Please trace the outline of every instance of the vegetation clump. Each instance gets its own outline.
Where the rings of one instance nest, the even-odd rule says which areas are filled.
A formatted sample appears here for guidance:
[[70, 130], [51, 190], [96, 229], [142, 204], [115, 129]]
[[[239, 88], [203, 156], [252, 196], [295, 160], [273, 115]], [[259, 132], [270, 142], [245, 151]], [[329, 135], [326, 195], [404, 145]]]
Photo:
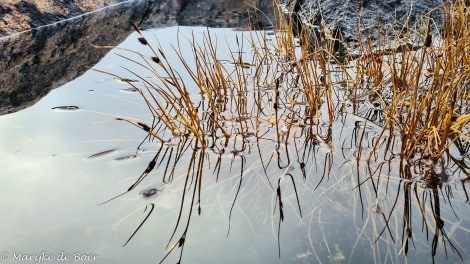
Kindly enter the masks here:
[[[150, 54], [126, 50], [138, 57], [119, 55], [155, 77], [150, 79], [132, 70], [127, 71], [140, 82], [126, 82], [140, 93], [155, 121], [151, 124], [125, 117], [117, 118], [145, 130], [150, 138], [161, 141], [161, 146], [171, 147], [170, 160], [160, 149], [139, 178], [125, 193], [132, 191], [153, 169], [167, 159], [163, 181], [173, 181], [175, 165], [182, 160], [181, 155], [192, 148], [183, 183], [181, 207], [171, 240], [179, 228], [185, 208], [189, 210], [186, 226], [168, 254], [178, 247], [183, 247], [194, 207], [201, 214], [202, 181], [207, 170], [203, 165], [214, 157], [216, 166], [212, 170], [218, 182], [224, 154], [229, 153], [241, 162], [235, 195], [230, 209], [229, 220], [248, 171], [244, 156], [255, 150], [259, 152], [259, 166], [263, 172], [266, 184], [273, 191], [276, 202], [274, 208], [279, 214], [279, 230], [284, 219], [285, 194], [281, 190], [287, 186], [293, 186], [293, 196], [300, 216], [306, 213], [299, 188], [316, 189], [324, 179], [329, 179], [334, 164], [333, 157], [342, 157], [343, 164], [335, 167], [340, 172], [347, 163], [358, 178], [351, 177], [352, 188], [359, 191], [358, 205], [364, 215], [364, 202], [374, 204], [375, 213], [383, 216], [383, 229], [375, 233], [377, 242], [385, 231], [393, 241], [399, 231], [394, 232], [390, 224], [397, 209], [398, 198], [390, 204], [388, 213], [378, 203], [378, 199], [388, 187], [380, 187], [383, 172], [388, 171], [387, 185], [395, 168], [400, 168], [395, 176], [399, 179], [422, 184], [424, 192], [421, 200], [415, 188], [417, 206], [423, 219], [431, 217], [436, 224], [434, 228], [433, 255], [440, 235], [445, 238], [442, 242], [458, 252], [459, 245], [452, 244], [440, 223], [438, 190], [447, 181], [467, 181], [469, 176], [470, 128], [470, 12], [465, 1], [460, 0], [443, 7], [446, 17], [441, 36], [431, 34], [432, 19], [426, 16], [402, 32], [393, 32], [394, 39], [382, 36], [390, 45], [374, 48], [371, 42], [360, 43], [359, 55], [347, 54], [343, 61], [335, 58], [335, 43], [326, 39], [320, 43], [302, 42], [312, 33], [305, 29], [296, 37], [289, 15], [279, 17], [273, 33], [251, 30], [236, 40], [236, 50], [230, 48], [228, 57], [222, 57], [219, 45], [208, 29], [200, 41], [193, 35], [187, 40], [192, 44], [191, 57], [184, 55], [179, 42], [171, 53], [153, 45], [147, 34], [136, 27], [139, 42], [149, 48]], [[396, 251], [407, 253], [412, 230], [410, 205], [403, 204], [402, 242]], [[323, 167], [321, 177], [314, 186], [306, 186], [311, 162], [315, 155], [315, 167]], [[411, 185], [405, 184], [404, 192], [406, 203], [412, 199]], [[321, 164], [317, 165], [316, 158], [321, 149], [326, 151]], [[197, 87], [199, 95], [190, 94], [188, 87]], [[176, 70], [175, 64], [183, 65], [184, 73]], [[293, 167], [298, 168], [297, 175], [291, 172]], [[431, 193], [425, 194], [426, 188], [432, 189]], [[424, 207], [429, 201], [431, 210]], [[284, 13], [278, 5], [278, 13]]]

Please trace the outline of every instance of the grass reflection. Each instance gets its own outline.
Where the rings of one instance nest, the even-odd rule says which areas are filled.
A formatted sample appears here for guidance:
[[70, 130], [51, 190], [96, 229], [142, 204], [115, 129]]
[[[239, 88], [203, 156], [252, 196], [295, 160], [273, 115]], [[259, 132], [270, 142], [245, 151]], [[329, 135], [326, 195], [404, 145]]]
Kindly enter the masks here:
[[[167, 246], [168, 250], [161, 263], [178, 249], [181, 263], [193, 216], [204, 214], [205, 202], [222, 204], [220, 210], [227, 210], [227, 235], [231, 233], [234, 213], [238, 212], [244, 216], [253, 230], [258, 228], [250, 219], [262, 218], [273, 226], [280, 258], [285, 246], [283, 236], [288, 240], [301, 239], [308, 248], [299, 250], [297, 259], [318, 262], [389, 262], [396, 263], [426, 259], [438, 262], [448, 258], [452, 260], [469, 257], [468, 242], [459, 238], [459, 233], [470, 233], [470, 219], [462, 211], [468, 211], [468, 195], [465, 187], [469, 176], [469, 102], [468, 47], [470, 36], [468, 15], [463, 2], [446, 11], [451, 15], [439, 44], [431, 45], [430, 22], [404, 37], [409, 41], [415, 38], [414, 49], [402, 47], [392, 50], [373, 51], [372, 46], [361, 46], [361, 56], [339, 61], [328, 43], [319, 43], [314, 47], [304, 42], [298, 45], [290, 21], [281, 17], [273, 37], [262, 31], [251, 31], [237, 34], [233, 43], [226, 42], [227, 50], [220, 49], [218, 41], [209, 30], [197, 37], [193, 34], [187, 39], [180, 35], [170, 55], [159, 46], [153, 47], [147, 35], [136, 27], [139, 42], [149, 48], [150, 55], [128, 50], [130, 56], [119, 55], [138, 68], [125, 68], [133, 78], [124, 78], [132, 89], [140, 93], [153, 118], [152, 124], [124, 117], [116, 118], [132, 124], [149, 133], [144, 141], [158, 141], [159, 149], [140, 176], [126, 191], [105, 203], [132, 191], [157, 168], [162, 182], [178, 186], [178, 211]], [[154, 203], [149, 203], [147, 215], [126, 243], [130, 241], [155, 209]], [[295, 237], [283, 232], [284, 227], [293, 233], [301, 232], [303, 236]], [[198, 95], [190, 94], [188, 87], [197, 87]], [[183, 45], [183, 40], [189, 43], [191, 58]], [[148, 72], [154, 78], [146, 78]]]

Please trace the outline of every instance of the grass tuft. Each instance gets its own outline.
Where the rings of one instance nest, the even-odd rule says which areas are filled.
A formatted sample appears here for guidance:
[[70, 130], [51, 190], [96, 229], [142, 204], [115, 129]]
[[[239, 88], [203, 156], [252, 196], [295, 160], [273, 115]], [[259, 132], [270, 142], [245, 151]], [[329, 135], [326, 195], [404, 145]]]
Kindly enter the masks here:
[[[433, 20], [425, 16], [414, 25], [404, 22], [402, 30], [378, 28], [378, 46], [374, 46], [370, 37], [359, 44], [358, 54], [347, 53], [341, 60], [336, 55], [338, 41], [344, 44], [338, 33], [333, 34], [326, 25], [322, 25], [321, 38], [312, 39], [313, 29], [293, 23], [292, 15], [277, 5], [278, 21], [272, 21], [274, 32], [251, 30], [237, 36], [235, 43], [221, 45], [208, 28], [202, 36], [178, 36], [178, 43], [169, 51], [161, 49], [157, 36], [151, 41], [134, 25], [139, 36], [137, 40], [148, 48], [149, 54], [128, 50], [132, 56], [118, 55], [154, 78], [149, 79], [139, 72], [125, 68], [138, 82], [127, 81], [141, 95], [155, 122], [151, 126], [141, 121], [123, 117], [118, 118], [144, 130], [153, 138], [170, 145], [170, 157], [164, 171], [171, 171], [169, 178], [173, 179], [174, 171], [183, 152], [192, 149], [187, 168], [178, 219], [170, 240], [175, 236], [187, 209], [189, 213], [183, 232], [170, 249], [165, 258], [177, 247], [184, 247], [193, 207], [198, 204], [198, 215], [203, 212], [201, 202], [204, 162], [211, 159], [207, 153], [211, 152], [217, 157], [213, 171], [218, 182], [223, 161], [222, 154], [231, 153], [230, 173], [235, 159], [240, 159], [240, 175], [221, 180], [236, 183], [228, 217], [229, 227], [236, 200], [241, 200], [241, 189], [250, 179], [251, 166], [261, 168], [265, 185], [275, 194], [274, 211], [279, 211], [277, 236], [279, 240], [281, 224], [287, 221], [286, 211], [289, 195], [285, 190], [291, 186], [300, 217], [305, 216], [299, 182], [303, 182], [305, 189], [315, 190], [337, 174], [331, 173], [333, 167], [340, 171], [349, 166], [353, 189], [359, 194], [354, 198], [364, 220], [365, 203], [371, 203], [380, 220], [374, 220], [369, 213], [366, 220], [375, 226], [380, 222], [384, 229], [374, 229], [375, 241], [398, 242], [397, 217], [393, 215], [399, 208], [403, 209], [402, 240], [397, 251], [406, 255], [412, 238], [411, 205], [398, 205], [399, 190], [387, 213], [377, 197], [387, 191], [393, 168], [399, 168], [398, 177], [403, 184], [405, 202], [415, 199], [426, 230], [434, 230], [433, 254], [440, 234], [444, 244], [458, 251], [443, 229], [437, 190], [452, 176], [446, 172], [450, 166], [456, 175], [465, 175], [465, 181], [469, 178], [468, 154], [470, 150], [470, 16], [466, 1], [457, 0], [442, 7], [446, 15], [440, 35], [433, 34]], [[136, 187], [154, 168], [158, 159], [163, 160], [160, 149], [147, 169], [129, 191]], [[322, 174], [312, 187], [308, 186], [309, 166], [319, 167]], [[251, 165], [245, 157], [255, 149], [259, 152], [259, 161]], [[419, 193], [412, 181], [417, 179], [428, 189]], [[388, 170], [387, 187], [381, 185], [383, 172]], [[190, 42], [191, 51], [182, 49], [182, 41]], [[188, 87], [197, 87], [198, 96], [189, 94]], [[317, 209], [304, 204], [311, 209], [307, 215], [310, 219]], [[281, 184], [285, 177], [291, 178], [292, 184]], [[292, 163], [301, 169], [291, 174]], [[365, 226], [356, 229], [365, 236]], [[317, 164], [316, 158], [324, 154], [322, 161]], [[175, 156], [173, 169], [168, 163]], [[333, 163], [338, 159], [344, 163], [339, 166]], [[431, 200], [431, 210], [424, 205]], [[270, 166], [277, 166], [274, 174]], [[433, 228], [427, 219], [437, 225]], [[357, 32], [361, 32], [359, 21]]]

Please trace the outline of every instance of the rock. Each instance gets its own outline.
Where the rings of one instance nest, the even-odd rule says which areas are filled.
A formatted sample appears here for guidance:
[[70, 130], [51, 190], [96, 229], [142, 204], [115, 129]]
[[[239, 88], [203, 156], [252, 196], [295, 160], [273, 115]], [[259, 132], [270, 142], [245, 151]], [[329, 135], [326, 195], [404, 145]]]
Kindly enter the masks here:
[[[20, 110], [33, 104], [53, 89], [77, 77], [100, 60], [109, 51], [105, 49], [95, 49], [92, 45], [117, 45], [133, 31], [130, 21], [140, 24], [151, 14], [151, 18], [141, 28], [177, 25], [224, 27], [236, 27], [248, 24], [250, 16], [254, 17], [255, 13], [243, 0], [228, 1], [224, 0], [72, 0], [65, 1], [53, 0], [1, 0], [0, 5], [0, 85], [0, 115]], [[273, 10], [272, 0], [249, 0], [250, 4], [258, 8], [272, 18]], [[259, 25], [264, 26], [270, 22], [261, 12], [257, 13]]]
[[20, 32], [47, 25], [69, 18], [75, 17], [87, 13], [124, 1], [125, 0], [110, 0], [106, 1], [102, 0], [93, 1], [89, 0], [81, 1], [70, 1], [62, 2], [50, 0], [7, 0], [0, 4], [0, 17], [2, 17], [2, 21], [0, 21], [0, 36], [12, 35]]
[[52, 89], [61, 85], [81, 75], [87, 68], [97, 63], [109, 50], [93, 48], [93, 45], [116, 45], [123, 41], [133, 30], [131, 21], [139, 24], [152, 13], [162, 8], [166, 0], [136, 0], [132, 1], [116, 0], [54, 1], [56, 0], [30, 1], [8, 0], [0, 5], [0, 61], [0, 114], [17, 111], [33, 104]]
[[[177, 18], [178, 24], [183, 25], [200, 25], [212, 27], [239, 27], [248, 24], [250, 19], [255, 20], [255, 10], [248, 5], [258, 8], [272, 15], [272, 0], [234, 0], [230, 1], [210, 0], [197, 0], [195, 1], [186, 1], [180, 10], [180, 14]], [[265, 27], [270, 22], [260, 13], [258, 13], [259, 22], [261, 27]], [[265, 10], [270, 6], [271, 10]]]
[[345, 56], [348, 51], [345, 47], [352, 47], [352, 55], [358, 54], [359, 50], [358, 35], [357, 29], [359, 16], [360, 33], [362, 41], [365, 43], [366, 38], [370, 36], [374, 48], [380, 45], [389, 45], [388, 40], [381, 39], [381, 43], [378, 43], [377, 36], [379, 24], [382, 36], [393, 37], [394, 34], [406, 33], [406, 30], [414, 27], [416, 23], [423, 25], [427, 23], [427, 18], [422, 19], [423, 15], [429, 16], [432, 20], [431, 23], [434, 34], [439, 31], [442, 23], [442, 13], [439, 7], [444, 4], [444, 0], [428, 0], [424, 1], [406, 0], [329, 0], [281, 0], [281, 3], [288, 12], [292, 12], [295, 24], [301, 26], [306, 26], [312, 30], [310, 43], [320, 43], [326, 32], [330, 33], [330, 38], [337, 42], [336, 52], [339, 57]]
[[272, 26], [269, 19], [272, 19], [273, 9], [273, 0], [233, 0], [229, 1], [219, 0], [173, 0], [168, 2], [167, 6], [164, 8], [169, 10], [162, 12], [151, 17], [144, 25], [144, 27], [156, 27], [164, 25], [198, 26], [219, 27], [247, 28], [250, 23], [256, 21], [256, 26], [262, 28]]

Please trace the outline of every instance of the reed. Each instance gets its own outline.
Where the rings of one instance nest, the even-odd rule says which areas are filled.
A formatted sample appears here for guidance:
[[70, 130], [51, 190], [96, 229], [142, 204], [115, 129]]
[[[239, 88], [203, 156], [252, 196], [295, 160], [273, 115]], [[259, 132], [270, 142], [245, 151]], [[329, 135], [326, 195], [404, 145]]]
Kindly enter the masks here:
[[[439, 235], [445, 238], [444, 245], [456, 249], [439, 224], [440, 215], [424, 208], [429, 199], [438, 200], [437, 190], [448, 178], [445, 167], [455, 164], [459, 175], [469, 175], [468, 166], [451, 152], [456, 150], [464, 156], [469, 153], [470, 91], [470, 12], [465, 1], [459, 0], [444, 7], [446, 18], [441, 35], [432, 34], [433, 20], [424, 16], [415, 26], [405, 22], [406, 30], [378, 36], [379, 45], [374, 46], [370, 38], [359, 44], [359, 55], [346, 54], [343, 60], [337, 58], [331, 34], [325, 27], [324, 39], [311, 42], [312, 31], [309, 27], [295, 28], [291, 14], [285, 14], [280, 5], [276, 5], [279, 21], [273, 21], [274, 33], [252, 30], [236, 37], [236, 46], [226, 42], [221, 46], [208, 29], [202, 36], [179, 36], [178, 42], [171, 51], [165, 51], [159, 46], [157, 35], [154, 41], [135, 26], [140, 44], [148, 47], [148, 53], [123, 50], [137, 56], [138, 60], [125, 55], [119, 55], [129, 62], [152, 74], [154, 78], [150, 80], [141, 73], [128, 69], [129, 73], [141, 82], [127, 82], [139, 92], [155, 121], [152, 125], [126, 117], [118, 118], [144, 130], [153, 138], [170, 144], [169, 148], [176, 148], [178, 158], [189, 149], [193, 150], [183, 181], [183, 189], [179, 213], [170, 242], [181, 227], [185, 210], [189, 211], [181, 236], [173, 244], [165, 258], [179, 246], [183, 249], [194, 205], [198, 205], [198, 215], [202, 212], [203, 177], [208, 174], [204, 164], [212, 153], [215, 160], [212, 173], [218, 183], [224, 154], [231, 153], [230, 172], [234, 159], [240, 160], [240, 173], [219, 181], [234, 183], [234, 195], [228, 216], [229, 226], [236, 201], [240, 200], [242, 184], [250, 180], [248, 173], [255, 166], [261, 167], [264, 187], [272, 191], [274, 199], [274, 211], [278, 212], [277, 233], [280, 254], [280, 229], [286, 218], [285, 209], [289, 200], [283, 189], [292, 185], [295, 208], [301, 218], [321, 211], [304, 204], [309, 210], [302, 209], [300, 185], [303, 190], [313, 191], [329, 180], [335, 159], [343, 162], [337, 171], [350, 165], [351, 170], [346, 173], [358, 194], [354, 197], [354, 206], [361, 209], [364, 219], [365, 203], [373, 204], [380, 221], [368, 215], [365, 222], [374, 225], [376, 241], [396, 242], [395, 238], [401, 236], [402, 240], [397, 251], [407, 254], [411, 235], [411, 208], [409, 204], [397, 205], [398, 191], [387, 215], [379, 205], [378, 198], [383, 191], [379, 182], [389, 181], [393, 166], [400, 167], [399, 180], [413, 181], [416, 177], [433, 191], [418, 193], [416, 186], [404, 185], [405, 201], [415, 198], [423, 219], [432, 219], [437, 224], [433, 229], [428, 222], [425, 227], [433, 230], [435, 238], [434, 252]], [[139, 179], [129, 188], [128, 192], [135, 188], [164, 158], [159, 151]], [[308, 166], [322, 168], [321, 176], [312, 187], [308, 179]], [[244, 156], [254, 149], [258, 150], [259, 159], [250, 166]], [[397, 230], [397, 207], [403, 210], [402, 235]], [[191, 44], [191, 56], [184, 55], [180, 45], [184, 40]], [[165, 172], [171, 170], [168, 180], [173, 178], [178, 159], [172, 167], [166, 164]], [[197, 87], [200, 96], [189, 95], [189, 86]], [[289, 172], [294, 163], [301, 169], [296, 174]], [[355, 229], [361, 234], [365, 233], [366, 224]], [[183, 141], [171, 146], [172, 138], [181, 138]], [[439, 204], [433, 203], [431, 209], [440, 211]], [[383, 170], [387, 170], [388, 179], [383, 179]], [[182, 73], [176, 70], [176, 64], [181, 65]], [[220, 60], [222, 51], [229, 55]], [[253, 51], [249, 57], [245, 50]], [[358, 239], [354, 245], [353, 252], [358, 244]]]
[[[399, 134], [400, 156], [411, 163], [426, 159], [439, 160], [458, 138], [468, 139], [465, 131], [469, 121], [468, 103], [469, 89], [468, 60], [469, 36], [468, 27], [469, 23], [468, 14], [463, 12], [466, 4], [462, 1], [457, 1], [454, 6], [448, 6], [446, 11], [447, 17], [442, 37], [431, 35], [431, 19], [422, 20], [421, 27], [416, 27], [415, 35], [419, 36], [410, 46], [420, 48], [416, 50], [411, 49], [408, 45], [404, 46], [398, 51], [376, 53], [373, 57], [367, 58], [364, 63], [369, 66], [368, 70], [378, 88], [374, 91], [377, 102], [383, 105], [383, 110], [386, 120], [383, 132], [388, 131]], [[386, 61], [386, 66], [374, 67], [378, 61], [382, 64]], [[411, 40], [411, 36], [404, 36], [405, 41]], [[367, 68], [362, 64], [361, 69]]]

